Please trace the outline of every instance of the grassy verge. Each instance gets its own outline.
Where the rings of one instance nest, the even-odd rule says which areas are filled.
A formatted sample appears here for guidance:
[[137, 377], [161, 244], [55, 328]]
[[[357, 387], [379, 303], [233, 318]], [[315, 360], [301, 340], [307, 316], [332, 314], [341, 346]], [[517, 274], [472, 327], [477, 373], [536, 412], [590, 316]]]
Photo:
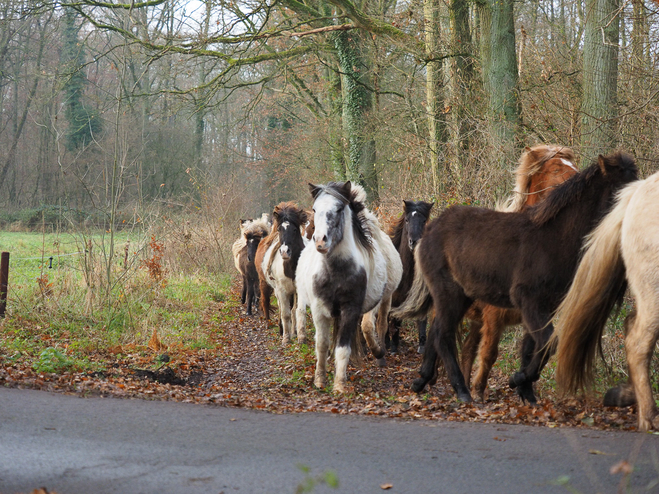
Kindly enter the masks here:
[[7, 315], [0, 323], [0, 357], [9, 361], [29, 363], [36, 371], [51, 372], [102, 370], [103, 361], [90, 361], [88, 356], [120, 351], [122, 347], [146, 348], [155, 332], [161, 344], [186, 349], [213, 348], [214, 344], [201, 327], [204, 311], [212, 301], [225, 300], [230, 284], [230, 276], [201, 270], [185, 273], [164, 260], [163, 252], [169, 245], [154, 238], [125, 233], [115, 237], [114, 253], [110, 249], [109, 236], [100, 233], [91, 236], [0, 232], [0, 251], [10, 251], [10, 264]]

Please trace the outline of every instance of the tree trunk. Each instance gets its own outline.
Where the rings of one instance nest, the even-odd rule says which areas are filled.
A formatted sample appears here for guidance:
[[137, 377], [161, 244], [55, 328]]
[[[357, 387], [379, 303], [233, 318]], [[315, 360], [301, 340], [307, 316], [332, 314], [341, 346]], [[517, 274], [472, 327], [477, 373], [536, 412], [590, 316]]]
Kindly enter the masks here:
[[440, 49], [440, 0], [424, 0], [424, 23], [426, 54], [430, 60], [426, 66], [426, 108], [428, 121], [430, 158], [430, 163], [433, 180], [433, 190], [438, 193], [440, 186], [441, 167], [444, 161], [441, 149], [446, 140], [445, 135], [445, 125], [442, 119], [442, 112], [444, 108], [443, 92], [442, 62], [438, 60], [432, 60], [433, 56], [438, 58]]
[[375, 167], [375, 142], [369, 130], [368, 118], [373, 105], [371, 93], [367, 87], [368, 79], [368, 68], [364, 54], [364, 41], [358, 32], [343, 32], [336, 34], [335, 41], [341, 73], [343, 103], [343, 128], [348, 147], [348, 152], [346, 157], [346, 178], [363, 186], [371, 203], [378, 203], [378, 182], [377, 171]]
[[582, 153], [588, 160], [600, 153], [606, 153], [617, 146], [616, 119], [617, 113], [617, 86], [619, 30], [619, 0], [588, 0], [587, 5], [583, 61], [583, 87], [581, 143]]
[[[450, 96], [449, 103], [449, 131], [448, 160], [456, 178], [460, 177], [468, 163], [469, 153], [469, 133], [471, 129], [470, 121], [467, 111], [471, 104], [472, 95], [473, 69], [473, 61], [470, 56], [460, 55], [450, 59], [449, 91]], [[451, 45], [453, 52], [463, 54], [472, 53], [472, 43], [469, 25], [469, 3], [465, 0], [451, 0], [449, 5], [450, 19]]]
[[510, 155], [517, 155], [516, 139], [521, 121], [521, 111], [518, 92], [518, 74], [515, 39], [513, 0], [488, 0], [486, 4], [482, 4], [480, 10], [481, 34], [481, 51], [484, 85], [488, 96], [489, 118], [494, 147], [497, 152], [497, 161], [501, 164], [508, 160]]

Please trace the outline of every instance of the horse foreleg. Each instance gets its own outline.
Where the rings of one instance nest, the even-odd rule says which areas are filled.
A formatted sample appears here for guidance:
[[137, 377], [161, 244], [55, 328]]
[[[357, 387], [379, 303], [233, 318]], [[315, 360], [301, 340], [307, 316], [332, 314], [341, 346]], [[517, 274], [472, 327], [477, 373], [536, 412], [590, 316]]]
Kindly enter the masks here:
[[320, 314], [312, 309], [312, 313], [315, 329], [316, 327], [315, 340], [316, 366], [314, 378], [314, 385], [320, 389], [324, 389], [327, 385], [327, 359], [330, 342], [330, 326], [331, 318], [323, 314]]
[[282, 332], [282, 345], [286, 346], [290, 344], [293, 334], [291, 315], [290, 295], [281, 289], [276, 289], [276, 296], [278, 301]]
[[347, 368], [351, 352], [351, 343], [356, 333], [359, 324], [360, 310], [356, 308], [344, 308], [341, 311], [339, 322], [339, 327], [334, 330], [339, 332], [335, 350], [335, 374], [334, 378], [333, 391], [339, 393], [345, 393], [347, 384]]
[[425, 318], [417, 321], [417, 325], [419, 341], [419, 345], [417, 349], [417, 353], [423, 354], [425, 348], [427, 336], [426, 335], [427, 322], [427, 318]]
[[630, 375], [630, 380], [633, 385], [638, 405], [638, 430], [647, 431], [654, 427], [659, 429], [659, 420], [655, 403], [652, 396], [652, 391], [649, 373], [649, 367], [655, 345], [659, 335], [659, 317], [652, 317], [641, 311], [643, 300], [638, 300], [639, 306], [639, 311], [631, 329], [626, 337], [625, 344]]
[[[391, 306], [391, 296], [382, 298], [379, 306], [376, 323], [376, 330], [381, 349], [385, 354], [386, 350], [384, 344], [385, 335], [388, 329], [388, 317]], [[378, 365], [382, 367], [386, 366], [386, 360], [384, 355], [380, 358], [378, 358]]]

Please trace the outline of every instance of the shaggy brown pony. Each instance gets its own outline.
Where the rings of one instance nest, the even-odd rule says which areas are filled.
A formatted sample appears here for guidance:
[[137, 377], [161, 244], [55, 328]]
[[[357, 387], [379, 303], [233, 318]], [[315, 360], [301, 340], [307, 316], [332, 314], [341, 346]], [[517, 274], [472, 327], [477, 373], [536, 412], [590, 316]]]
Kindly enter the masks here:
[[419, 393], [434, 376], [438, 357], [441, 357], [453, 388], [461, 401], [472, 401], [456, 357], [457, 350], [456, 337], [458, 325], [473, 302], [479, 299], [491, 305], [520, 309], [526, 332], [523, 340], [520, 370], [511, 376], [509, 383], [522, 399], [533, 403], [537, 401], [532, 387], [550, 355], [545, 346], [553, 331], [551, 321], [554, 312], [571, 283], [580, 254], [584, 236], [590, 233], [610, 209], [616, 192], [626, 184], [637, 179], [637, 168], [631, 156], [619, 153], [608, 156], [600, 156], [595, 163], [554, 189], [542, 203], [517, 213], [507, 213], [466, 206], [454, 206], [446, 210], [428, 225], [415, 253], [418, 270], [410, 295], [402, 307], [392, 313], [393, 317], [418, 317], [426, 313], [432, 304], [436, 315], [430, 328], [419, 378], [414, 381], [412, 389]]
[[[507, 212], [519, 212], [542, 201], [553, 189], [578, 172], [574, 164], [575, 156], [570, 148], [541, 144], [531, 148], [527, 147], [521, 157], [516, 172], [516, 183], [514, 191], [503, 210]], [[474, 383], [473, 390], [480, 399], [484, 400], [488, 377], [498, 355], [498, 346], [505, 327], [522, 323], [522, 315], [518, 310], [501, 308], [486, 304], [481, 301], [476, 301], [464, 317], [470, 321], [469, 333], [462, 347], [461, 367], [467, 386], [469, 386], [472, 367], [478, 353], [479, 358], [477, 374]]]

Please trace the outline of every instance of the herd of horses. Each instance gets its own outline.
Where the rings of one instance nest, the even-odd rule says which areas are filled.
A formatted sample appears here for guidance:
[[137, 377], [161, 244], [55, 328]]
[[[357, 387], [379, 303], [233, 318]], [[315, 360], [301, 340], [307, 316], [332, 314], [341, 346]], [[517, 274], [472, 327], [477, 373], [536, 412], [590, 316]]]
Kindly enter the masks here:
[[[608, 316], [629, 289], [637, 308], [625, 321], [629, 382], [608, 392], [604, 404], [638, 405], [638, 430], [659, 429], [659, 418], [652, 395], [649, 367], [659, 332], [659, 205], [659, 172], [641, 181], [633, 158], [623, 152], [599, 157], [590, 166], [578, 171], [572, 150], [559, 146], [540, 145], [524, 150], [517, 171], [512, 198], [494, 210], [462, 205], [450, 206], [429, 222], [433, 203], [404, 200], [403, 213], [385, 234], [374, 214], [367, 208], [365, 190], [350, 182], [309, 185], [314, 211], [307, 211], [290, 201], [275, 206], [270, 225], [266, 215], [256, 220], [241, 221], [241, 235], [233, 247], [234, 260], [243, 279], [242, 300], [249, 315], [257, 298], [264, 318], [269, 319], [271, 293], [277, 296], [282, 344], [288, 345], [296, 335], [299, 343], [306, 343], [306, 314], [309, 307], [315, 329], [316, 368], [313, 385], [323, 389], [327, 384], [327, 355], [334, 350], [334, 392], [345, 392], [349, 358], [359, 359], [361, 336], [381, 367], [386, 365], [385, 354], [398, 349], [401, 320], [417, 321], [422, 365], [411, 388], [418, 393], [435, 381], [440, 357], [458, 400], [471, 402], [470, 381], [474, 360], [480, 359], [471, 389], [484, 400], [488, 376], [497, 356], [499, 340], [506, 327], [522, 323], [524, 331], [520, 352], [520, 369], [509, 378], [509, 384], [524, 402], [537, 403], [533, 387], [552, 354], [557, 353], [556, 381], [561, 389], [573, 393], [588, 386], [593, 379], [594, 363]], [[458, 362], [458, 343], [462, 319], [470, 323]]]

